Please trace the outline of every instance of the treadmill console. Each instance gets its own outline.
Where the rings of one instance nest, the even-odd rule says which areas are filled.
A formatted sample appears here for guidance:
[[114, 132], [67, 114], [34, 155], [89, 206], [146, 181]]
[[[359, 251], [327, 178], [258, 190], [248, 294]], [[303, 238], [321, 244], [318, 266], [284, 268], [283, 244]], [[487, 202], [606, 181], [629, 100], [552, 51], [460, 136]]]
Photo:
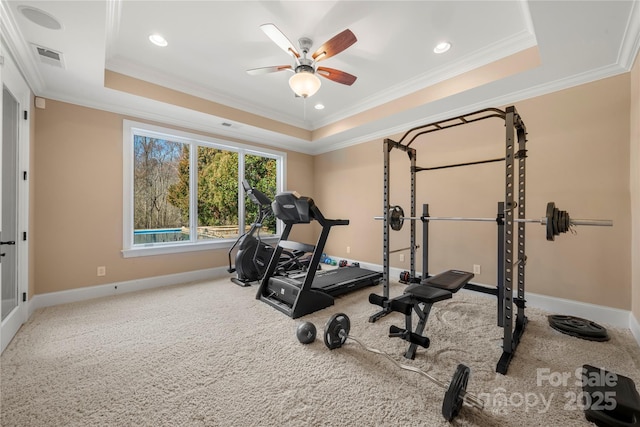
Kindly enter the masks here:
[[272, 209], [275, 216], [286, 224], [294, 224], [309, 223], [313, 219], [310, 213], [310, 208], [315, 205], [312, 198], [301, 196], [295, 192], [284, 192], [276, 195], [272, 205]]

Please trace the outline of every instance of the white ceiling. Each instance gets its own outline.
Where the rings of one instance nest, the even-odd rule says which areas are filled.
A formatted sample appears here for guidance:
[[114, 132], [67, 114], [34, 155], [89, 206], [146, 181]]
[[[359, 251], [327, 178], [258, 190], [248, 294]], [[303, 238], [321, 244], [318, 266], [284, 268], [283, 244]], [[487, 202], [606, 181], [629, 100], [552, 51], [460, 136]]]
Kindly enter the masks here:
[[[497, 106], [629, 71], [640, 47], [640, 5], [638, 1], [280, 1], [130, 1], [126, 0], [62, 1], [0, 0], [0, 24], [7, 44], [36, 95], [295, 150], [310, 153], [319, 153], [401, 132], [413, 126], [491, 106]], [[105, 69], [161, 85], [302, 129], [312, 131], [337, 122], [533, 47], [537, 47], [541, 66], [406, 109], [320, 137], [300, 138], [226, 117], [211, 115], [104, 87]], [[292, 64], [291, 59], [258, 28], [263, 23], [274, 23], [297, 47], [297, 38], [308, 37], [314, 41], [311, 51], [344, 29], [350, 29], [359, 40], [345, 51], [320, 63], [324, 66], [339, 69], [359, 77], [351, 87], [323, 79], [319, 92], [306, 100], [294, 96], [288, 85], [289, 71], [250, 77], [246, 69]], [[26, 19], [19, 6], [31, 6], [54, 16], [63, 26], [58, 30], [48, 29]], [[32, 44], [63, 54], [63, 69], [41, 62]], [[436, 56], [431, 49], [441, 40], [449, 40], [453, 46], [449, 52]], [[148, 41], [149, 34], [158, 32], [168, 40], [167, 48], [159, 48]], [[312, 107], [319, 101], [327, 107], [319, 112]], [[229, 129], [223, 122], [233, 123]]]

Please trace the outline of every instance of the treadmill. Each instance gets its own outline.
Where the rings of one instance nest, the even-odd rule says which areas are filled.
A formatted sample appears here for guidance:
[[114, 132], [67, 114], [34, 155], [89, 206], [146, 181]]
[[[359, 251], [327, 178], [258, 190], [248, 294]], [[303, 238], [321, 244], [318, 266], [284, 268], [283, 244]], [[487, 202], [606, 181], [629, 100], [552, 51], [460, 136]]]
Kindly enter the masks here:
[[[382, 273], [358, 267], [345, 267], [321, 271], [317, 271], [328, 235], [333, 226], [349, 225], [349, 219], [328, 219], [324, 217], [312, 198], [301, 196], [294, 192], [284, 192], [276, 195], [272, 205], [273, 214], [285, 224], [285, 228], [262, 279], [256, 297], [292, 318], [297, 318], [333, 305], [335, 297], [364, 287], [378, 284], [382, 277]], [[280, 256], [284, 250], [312, 252], [311, 260], [307, 269], [296, 273], [288, 272], [276, 272]], [[288, 240], [292, 227], [297, 224], [308, 224], [316, 220], [322, 228], [316, 246]]]
[[369, 286], [375, 285], [379, 283], [382, 277], [382, 273], [358, 267], [340, 267], [340, 268], [317, 271], [311, 286], [314, 289], [320, 290], [333, 296], [337, 296]]

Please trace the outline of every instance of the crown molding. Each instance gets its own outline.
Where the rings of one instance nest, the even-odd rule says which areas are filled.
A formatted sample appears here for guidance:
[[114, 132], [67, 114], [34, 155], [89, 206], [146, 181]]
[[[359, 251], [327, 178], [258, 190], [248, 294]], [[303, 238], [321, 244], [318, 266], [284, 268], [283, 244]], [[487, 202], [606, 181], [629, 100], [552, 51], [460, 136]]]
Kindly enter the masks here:
[[630, 71], [639, 52], [640, 48], [640, 2], [634, 1], [632, 4], [628, 22], [627, 23], [618, 55], [617, 63], [627, 71]]
[[6, 45], [32, 91], [37, 95], [41, 93], [45, 90], [45, 81], [40, 73], [30, 45], [24, 39], [18, 28], [12, 11], [7, 0], [0, 0], [0, 29]]
[[618, 64], [613, 64], [557, 80], [518, 91], [512, 92], [466, 105], [464, 107], [446, 110], [435, 115], [426, 116], [420, 119], [375, 131], [350, 139], [335, 144], [323, 145], [318, 144], [314, 145], [313, 155], [323, 154], [378, 139], [386, 138], [392, 135], [402, 133], [411, 128], [465, 114], [485, 108], [507, 105], [588, 83], [628, 72], [625, 68]]
[[132, 77], [147, 81], [154, 84], [175, 90], [233, 108], [257, 115], [303, 129], [308, 130], [313, 130], [304, 121], [279, 112], [273, 109], [261, 108], [249, 102], [244, 101], [232, 96], [198, 86], [187, 80], [165, 74], [155, 73], [151, 80], [147, 74], [147, 70], [140, 66], [118, 58], [111, 58], [106, 65], [107, 70]]
[[218, 117], [173, 105], [167, 104], [130, 94], [126, 94], [127, 98], [126, 102], [112, 103], [101, 100], [96, 100], [91, 97], [78, 97], [65, 94], [49, 92], [44, 96], [50, 99], [80, 106], [123, 115], [138, 119], [151, 121], [228, 138], [245, 142], [260, 144], [278, 149], [288, 150], [305, 154], [313, 154], [312, 144], [308, 141], [284, 135], [245, 124], [229, 127], [223, 126], [221, 122], [229, 122], [227, 118]]
[[432, 69], [407, 81], [365, 98], [353, 107], [347, 110], [342, 110], [328, 116], [324, 119], [313, 123], [313, 129], [321, 128], [356, 114], [362, 113], [373, 108], [455, 77], [537, 45], [534, 35], [527, 29], [523, 29], [517, 34], [495, 42], [464, 57], [448, 65]]
[[122, 5], [121, 0], [107, 0], [106, 4], [107, 8], [106, 17], [106, 50], [105, 48], [106, 56], [106, 61], [108, 61], [112, 54], [115, 41], [119, 33], [121, 14], [121, 9]]

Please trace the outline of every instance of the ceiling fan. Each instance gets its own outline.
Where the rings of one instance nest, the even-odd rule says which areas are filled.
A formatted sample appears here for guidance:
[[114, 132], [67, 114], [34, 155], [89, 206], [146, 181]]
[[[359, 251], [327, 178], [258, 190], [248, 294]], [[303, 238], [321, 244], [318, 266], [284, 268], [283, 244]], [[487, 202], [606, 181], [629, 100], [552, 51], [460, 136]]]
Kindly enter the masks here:
[[296, 95], [305, 98], [309, 97], [316, 93], [320, 87], [321, 83], [316, 74], [338, 83], [346, 85], [353, 85], [357, 77], [343, 71], [326, 67], [317, 66], [318, 62], [329, 58], [345, 50], [357, 41], [355, 35], [348, 29], [341, 32], [323, 44], [308, 58], [307, 56], [312, 45], [312, 40], [305, 37], [299, 38], [300, 55], [291, 42], [275, 25], [270, 23], [259, 26], [265, 34], [281, 48], [295, 59], [294, 65], [283, 65], [257, 68], [246, 71], [251, 75], [258, 75], [286, 70], [295, 73], [289, 80], [289, 85]]

